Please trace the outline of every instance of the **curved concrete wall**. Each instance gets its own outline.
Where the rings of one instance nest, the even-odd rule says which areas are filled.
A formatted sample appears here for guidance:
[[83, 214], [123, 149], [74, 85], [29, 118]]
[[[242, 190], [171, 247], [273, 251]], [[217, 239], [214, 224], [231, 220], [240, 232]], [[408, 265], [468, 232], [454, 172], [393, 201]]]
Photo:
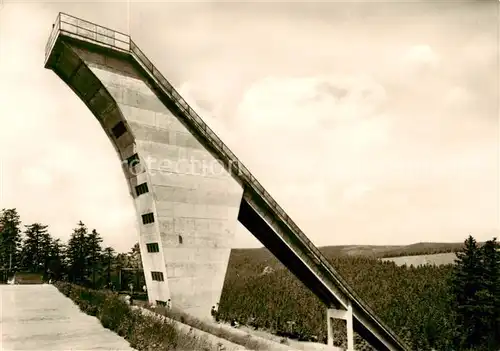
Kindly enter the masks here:
[[[150, 302], [171, 300], [172, 305], [200, 318], [210, 317], [210, 308], [219, 302], [233, 240], [243, 189], [222, 166], [163, 104], [134, 67], [125, 59], [116, 59], [109, 56], [75, 47], [71, 48], [109, 93], [116, 103], [116, 108], [111, 108], [103, 117], [96, 116], [114, 144], [121, 158], [136, 208], [141, 254]], [[117, 138], [112, 135], [112, 130], [121, 120], [128, 131]], [[128, 168], [126, 160], [135, 154], [139, 155], [140, 165]], [[143, 224], [142, 214], [153, 213], [154, 223]], [[135, 186], [147, 183], [148, 192], [137, 195]], [[159, 252], [148, 252], [147, 244], [158, 243]], [[164, 281], [153, 280], [152, 271], [163, 273]]]

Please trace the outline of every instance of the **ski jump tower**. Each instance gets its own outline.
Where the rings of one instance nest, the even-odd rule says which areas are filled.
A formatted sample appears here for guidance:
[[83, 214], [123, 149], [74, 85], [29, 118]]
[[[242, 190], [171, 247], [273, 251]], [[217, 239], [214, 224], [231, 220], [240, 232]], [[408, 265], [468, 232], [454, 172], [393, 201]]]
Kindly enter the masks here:
[[211, 309], [220, 299], [236, 224], [238, 220], [259, 240], [326, 305], [329, 341], [332, 345], [331, 318], [339, 318], [347, 321], [348, 349], [353, 350], [353, 330], [358, 333], [378, 350], [409, 350], [395, 334], [377, 318], [371, 310], [356, 294], [312, 243], [248, 170], [184, 100], [131, 39], [128, 35], [65, 14], [59, 13], [47, 44], [45, 54], [45, 67], [55, 72], [87, 106], [96, 118], [114, 146], [123, 168], [136, 209], [141, 254], [150, 302], [162, 303], [171, 300], [172, 305], [200, 318], [209, 317]]

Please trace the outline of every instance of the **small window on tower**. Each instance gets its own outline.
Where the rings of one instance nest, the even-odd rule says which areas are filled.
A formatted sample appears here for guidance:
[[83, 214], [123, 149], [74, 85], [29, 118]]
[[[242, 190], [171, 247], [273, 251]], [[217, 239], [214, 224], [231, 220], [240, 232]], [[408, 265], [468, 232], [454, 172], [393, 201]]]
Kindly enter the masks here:
[[141, 196], [139, 195], [149, 192], [148, 186], [147, 183], [143, 183], [135, 187], [136, 192], [137, 196]]
[[159, 247], [158, 243], [150, 243], [146, 244], [147, 247], [147, 251], [151, 253], [154, 253], [159, 252]]
[[142, 215], [142, 220], [143, 224], [149, 224], [154, 222], [154, 214], [152, 213], [149, 213]]
[[117, 139], [124, 134], [127, 130], [124, 123], [121, 121], [115, 125], [112, 129], [112, 132], [115, 138]]
[[151, 272], [152, 276], [152, 280], [157, 281], [164, 281], [164, 277], [162, 272], [151, 271], [153, 272]]

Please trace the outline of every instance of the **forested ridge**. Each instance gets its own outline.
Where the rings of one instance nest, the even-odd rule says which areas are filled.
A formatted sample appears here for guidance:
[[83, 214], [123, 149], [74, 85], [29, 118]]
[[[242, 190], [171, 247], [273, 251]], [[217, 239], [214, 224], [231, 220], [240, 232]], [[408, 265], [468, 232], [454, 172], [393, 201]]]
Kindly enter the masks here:
[[[370, 256], [339, 254], [343, 247], [329, 247], [320, 249], [337, 270], [381, 319], [403, 339], [414, 350], [498, 350], [500, 346], [500, 255], [498, 242], [494, 239], [480, 245], [470, 236], [459, 248], [453, 247], [454, 252], [458, 248], [456, 265], [426, 265], [415, 267], [397, 266], [394, 262], [382, 261], [375, 257], [385, 257], [384, 253]], [[265, 249], [239, 249], [232, 251], [219, 311], [219, 318], [227, 321], [234, 320], [270, 330], [274, 333], [306, 340], [326, 341], [326, 306]], [[338, 322], [336, 330], [337, 346], [346, 346], [345, 322]], [[372, 349], [356, 337], [356, 349], [365, 350]], [[425, 245], [428, 254], [430, 244], [417, 244], [416, 254], [423, 254], [421, 247]], [[445, 244], [440, 247], [448, 251], [450, 247]]]
[[[327, 257], [338, 271], [356, 291], [372, 308], [402, 339], [420, 349], [427, 349], [432, 346], [445, 350], [447, 339], [445, 326], [450, 323], [450, 312], [446, 298], [447, 280], [450, 276], [452, 269], [451, 265], [438, 267], [428, 266], [413, 268], [399, 267], [391, 262], [381, 262], [373, 258], [359, 257]], [[253, 265], [250, 259], [232, 256], [230, 262], [219, 309], [221, 318], [227, 320], [235, 319], [245, 324], [253, 320], [253, 324], [270, 330], [277, 334], [290, 335], [305, 340], [315, 340], [326, 342], [326, 306], [280, 263], [267, 261]], [[340, 346], [345, 346], [346, 339], [344, 322], [339, 322], [336, 327], [337, 333], [335, 340], [344, 341]]]
[[[500, 247], [495, 238], [480, 245], [471, 235], [461, 244], [438, 244], [433, 248], [431, 243], [412, 244], [408, 253], [400, 247], [388, 246], [384, 248], [343, 246], [320, 248], [337, 270], [384, 322], [400, 336], [414, 350], [499, 351], [500, 344]], [[265, 249], [233, 249], [231, 255], [224, 287], [216, 318], [228, 322], [235, 321], [281, 335], [306, 340], [326, 341], [326, 307], [311, 292]], [[119, 284], [121, 268], [140, 268], [140, 254], [138, 243], [127, 253], [116, 253], [112, 247], [102, 247], [102, 236], [94, 229], [90, 229], [82, 222], [77, 223], [67, 243], [52, 237], [47, 226], [37, 223], [23, 226], [16, 209], [3, 209], [0, 213], [0, 267], [4, 275], [24, 271], [41, 273], [45, 279], [65, 280], [99, 289]], [[398, 252], [402, 255], [438, 253], [449, 249], [457, 253], [456, 264], [439, 266], [427, 265], [416, 267], [398, 266], [392, 262], [383, 262], [377, 258]], [[345, 328], [340, 321], [336, 327], [335, 339], [338, 346], [346, 346]], [[368, 350], [372, 349], [357, 337], [355, 349]], [[141, 286], [145, 276], [141, 273], [140, 284], [136, 276], [125, 278], [125, 282], [134, 282]], [[366, 250], [373, 253], [363, 255]], [[123, 282], [117, 289], [123, 289]]]

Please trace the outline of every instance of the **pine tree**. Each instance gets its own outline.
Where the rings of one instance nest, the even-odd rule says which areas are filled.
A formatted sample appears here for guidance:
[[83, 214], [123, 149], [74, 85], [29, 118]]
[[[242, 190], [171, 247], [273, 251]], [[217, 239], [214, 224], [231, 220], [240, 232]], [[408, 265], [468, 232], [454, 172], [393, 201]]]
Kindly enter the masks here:
[[499, 303], [500, 296], [499, 291], [500, 276], [499, 269], [500, 264], [498, 248], [498, 244], [495, 239], [488, 241], [480, 248], [473, 237], [469, 236], [465, 242], [463, 250], [457, 253], [456, 265], [453, 270], [453, 276], [451, 282], [451, 290], [453, 298], [452, 309], [454, 313], [456, 326], [455, 345], [459, 350], [486, 350], [491, 351], [496, 350], [500, 347], [499, 336], [499, 318], [500, 314]]
[[32, 223], [34, 224], [27, 225], [24, 234], [25, 238], [23, 242], [21, 255], [23, 268], [31, 272], [46, 272], [48, 260], [50, 255], [50, 245], [51, 239], [50, 235], [47, 231], [47, 226], [39, 223]]
[[[46, 231], [41, 233], [40, 244], [41, 242], [41, 254], [43, 270], [43, 271], [46, 276], [51, 257], [52, 245], [53, 239], [50, 234]], [[47, 226], [44, 227], [47, 228]]]
[[72, 282], [81, 282], [85, 280], [87, 273], [87, 249], [86, 245], [87, 233], [87, 228], [84, 223], [80, 221], [77, 226], [72, 233], [67, 245], [67, 251], [66, 253], [67, 257], [68, 271], [69, 277]]
[[456, 326], [455, 344], [458, 349], [464, 349], [476, 347], [481, 343], [481, 336], [478, 327], [481, 327], [481, 322], [478, 317], [480, 314], [480, 302], [478, 299], [478, 292], [483, 290], [484, 286], [481, 280], [481, 253], [476, 241], [471, 235], [465, 240], [463, 250], [456, 253], [457, 258], [451, 282], [451, 292], [454, 300], [452, 304]]
[[108, 288], [111, 281], [111, 276], [112, 264], [114, 260], [115, 254], [115, 250], [111, 247], [106, 247], [103, 251], [103, 260], [106, 268], [107, 278], [106, 282], [108, 286]]
[[13, 270], [17, 269], [20, 263], [20, 253], [22, 244], [22, 240], [20, 226], [21, 224], [20, 217], [15, 208], [10, 209], [2, 209], [0, 213], [0, 267], [6, 270], [12, 269]]
[[136, 243], [131, 249], [128, 255], [129, 257], [129, 267], [132, 268], [138, 268], [138, 269], [142, 268], [142, 265], [141, 256], [139, 243]]
[[500, 246], [495, 238], [486, 242], [482, 249], [482, 260], [483, 266], [482, 279], [485, 289], [481, 295], [482, 299], [481, 304], [483, 308], [482, 314], [484, 329], [484, 343], [488, 350], [496, 350], [500, 349], [500, 250]]
[[91, 271], [92, 279], [92, 284], [94, 288], [95, 286], [96, 278], [96, 274], [98, 270], [98, 266], [101, 261], [101, 255], [102, 249], [101, 244], [103, 240], [99, 233], [94, 229], [93, 229], [91, 233], [86, 237], [86, 244], [87, 264]]
[[62, 244], [60, 239], [55, 239], [51, 241], [50, 248], [50, 257], [47, 266], [47, 270], [51, 278], [57, 279], [61, 279], [63, 275], [65, 270], [64, 257], [64, 245]]

